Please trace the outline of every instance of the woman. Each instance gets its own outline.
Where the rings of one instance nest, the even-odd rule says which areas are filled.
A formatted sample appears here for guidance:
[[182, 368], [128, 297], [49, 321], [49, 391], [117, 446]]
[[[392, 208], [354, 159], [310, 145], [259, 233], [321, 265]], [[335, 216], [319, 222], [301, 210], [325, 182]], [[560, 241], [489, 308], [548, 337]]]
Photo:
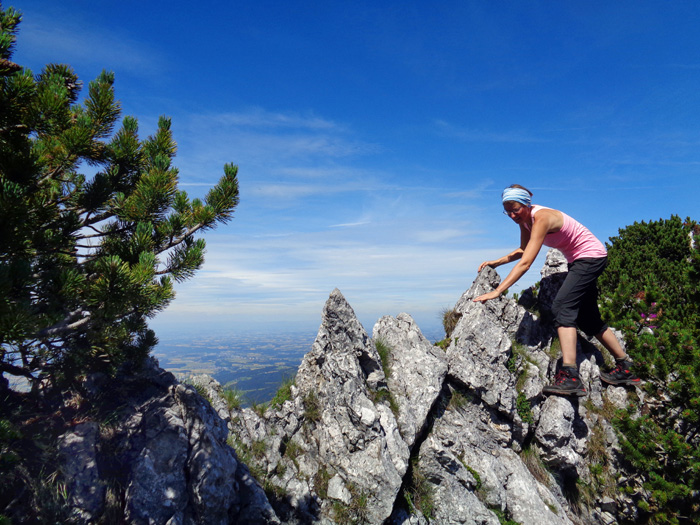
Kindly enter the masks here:
[[520, 279], [530, 268], [543, 245], [559, 249], [568, 261], [568, 274], [553, 303], [552, 308], [562, 351], [563, 364], [556, 376], [554, 384], [544, 388], [543, 393], [582, 396], [586, 395], [586, 390], [580, 379], [576, 361], [577, 326], [589, 336], [595, 336], [600, 342], [616, 359], [616, 368], [609, 373], [601, 373], [601, 379], [608, 384], [636, 384], [641, 381], [630, 372], [631, 361], [608, 326], [602, 321], [597, 304], [597, 279], [607, 265], [607, 253], [603, 244], [584, 226], [560, 211], [531, 204], [532, 192], [519, 185], [512, 185], [504, 190], [502, 196], [504, 211], [520, 228], [520, 248], [496, 260], [483, 262], [479, 267], [479, 272], [486, 266], [495, 267], [515, 261], [519, 261], [495, 290], [475, 298], [475, 302], [484, 302], [498, 297]]

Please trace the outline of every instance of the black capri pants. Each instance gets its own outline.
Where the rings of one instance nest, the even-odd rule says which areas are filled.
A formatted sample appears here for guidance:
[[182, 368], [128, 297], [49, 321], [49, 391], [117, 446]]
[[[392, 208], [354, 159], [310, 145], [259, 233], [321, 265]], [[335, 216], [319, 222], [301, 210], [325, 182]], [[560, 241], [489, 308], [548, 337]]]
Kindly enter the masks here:
[[568, 264], [568, 273], [566, 278], [555, 298], [552, 306], [552, 310], [555, 317], [555, 327], [578, 327], [589, 336], [595, 336], [600, 334], [609, 327], [602, 321], [598, 306], [598, 297], [597, 278], [601, 275], [607, 264], [607, 257], [601, 258], [584, 258], [578, 259]]

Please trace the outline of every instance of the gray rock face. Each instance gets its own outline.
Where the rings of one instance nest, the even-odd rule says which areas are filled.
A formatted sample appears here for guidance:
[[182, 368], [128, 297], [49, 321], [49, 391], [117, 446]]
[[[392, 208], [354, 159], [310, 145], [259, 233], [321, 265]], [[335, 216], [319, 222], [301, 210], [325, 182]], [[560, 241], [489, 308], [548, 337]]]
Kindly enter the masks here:
[[557, 497], [549, 488], [537, 480], [524, 465], [519, 456], [508, 445], [510, 441], [508, 426], [497, 420], [487, 407], [467, 402], [452, 402], [421, 448], [419, 465], [427, 479], [436, 480], [436, 501], [440, 501], [433, 518], [439, 523], [500, 523], [492, 509], [508, 513], [511, 519], [519, 523], [558, 524], [571, 523]]
[[386, 389], [386, 379], [380, 357], [372, 340], [368, 337], [351, 308], [339, 291], [335, 289], [324, 308], [322, 325], [310, 352], [304, 357], [296, 378], [296, 387], [301, 398], [316, 397], [320, 413], [313, 434], [313, 440], [307, 441], [322, 468], [340, 478], [349, 492], [354, 492], [354, 497], [365, 501], [367, 516], [371, 522], [380, 522], [390, 515], [408, 465], [409, 449], [401, 437], [396, 419], [388, 404], [378, 401], [380, 389]]
[[227, 429], [208, 404], [204, 404], [193, 388], [178, 384], [170, 388], [166, 396], [147, 405], [142, 412], [134, 416], [127, 424], [134, 436], [132, 442], [139, 442], [135, 435], [145, 438], [140, 444], [140, 450], [134, 450], [135, 457], [127, 484], [126, 497], [126, 519], [132, 522], [147, 522], [151, 520], [164, 523], [170, 520], [182, 523], [188, 518], [197, 521], [204, 520], [209, 523], [227, 523], [229, 510], [236, 501], [236, 493], [232, 490], [221, 490], [221, 487], [235, 487], [237, 463], [234, 453], [226, 444]]
[[424, 430], [429, 414], [443, 387], [448, 367], [445, 352], [431, 344], [423, 335], [411, 317], [404, 313], [394, 318], [386, 316], [380, 319], [375, 325], [373, 331], [373, 338], [386, 346], [390, 353], [388, 357], [389, 361], [390, 374], [387, 380], [388, 387], [398, 407], [398, 423], [401, 434], [408, 447], [412, 447], [420, 433]]
[[[97, 423], [83, 423], [62, 436], [59, 445], [63, 458], [63, 471], [70, 490], [74, 515], [87, 520], [98, 517], [105, 511], [105, 487], [111, 487], [115, 499], [123, 501], [123, 522], [141, 524], [190, 524], [201, 523], [224, 524], [236, 521], [254, 523], [280, 523], [261, 488], [250, 476], [246, 467], [238, 462], [234, 450], [227, 445], [228, 430], [226, 424], [193, 387], [177, 383], [172, 375], [162, 372], [152, 360], [143, 375], [128, 380], [134, 386], [120, 384], [112, 395], [135, 393], [135, 397], [123, 399], [119, 413], [128, 414], [112, 426], [111, 437], [100, 437]], [[108, 475], [106, 479], [100, 476], [98, 466], [101, 462]], [[101, 456], [97, 453], [98, 443], [103, 451]], [[150, 391], [141, 395], [139, 387]]]
[[526, 317], [530, 316], [525, 309], [503, 296], [485, 303], [474, 303], [473, 298], [493, 289], [501, 281], [493, 268], [486, 267], [471, 287], [460, 299], [455, 308], [462, 315], [452, 334], [452, 342], [447, 351], [450, 375], [458, 380], [477, 395], [485, 404], [508, 416], [515, 414], [516, 393], [515, 388], [515, 377], [506, 367], [512, 352], [512, 345], [520, 325]]
[[94, 422], [85, 422], [77, 425], [70, 431], [59, 437], [58, 447], [62, 462], [64, 475], [69, 481], [68, 489], [71, 496], [71, 504], [74, 509], [74, 515], [79, 520], [90, 520], [100, 514], [104, 508], [106, 487], [100, 478], [97, 462], [98, 425]]
[[[381, 360], [374, 343], [365, 332], [350, 306], [339, 291], [335, 289], [324, 308], [321, 327], [311, 350], [304, 358], [296, 376], [292, 391], [294, 400], [267, 410], [263, 416], [252, 416], [249, 410], [241, 410], [233, 430], [240, 433], [244, 443], [265, 442], [272, 445], [260, 462], [266, 472], [278, 472], [281, 466], [285, 474], [272, 476], [270, 481], [280, 488], [293, 511], [289, 519], [310, 520], [322, 515], [333, 516], [349, 513], [378, 524], [390, 515], [408, 465], [409, 448], [402, 438], [396, 418], [390, 407], [389, 394]], [[284, 447], [283, 455], [273, 451]]]

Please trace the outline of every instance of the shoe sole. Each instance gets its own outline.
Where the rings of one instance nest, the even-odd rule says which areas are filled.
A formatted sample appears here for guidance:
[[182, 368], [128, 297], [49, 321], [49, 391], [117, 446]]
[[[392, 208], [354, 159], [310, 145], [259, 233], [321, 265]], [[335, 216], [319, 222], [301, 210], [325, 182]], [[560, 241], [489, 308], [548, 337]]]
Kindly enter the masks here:
[[569, 390], [563, 391], [565, 390], [543, 390], [543, 394], [548, 395], [572, 396], [579, 397], [583, 397], [587, 395], [587, 392], [584, 390], [574, 390], [576, 391]]
[[626, 385], [633, 386], [641, 384], [641, 379], [626, 379], [620, 380], [610, 379], [604, 378], [601, 374], [601, 381], [609, 385]]

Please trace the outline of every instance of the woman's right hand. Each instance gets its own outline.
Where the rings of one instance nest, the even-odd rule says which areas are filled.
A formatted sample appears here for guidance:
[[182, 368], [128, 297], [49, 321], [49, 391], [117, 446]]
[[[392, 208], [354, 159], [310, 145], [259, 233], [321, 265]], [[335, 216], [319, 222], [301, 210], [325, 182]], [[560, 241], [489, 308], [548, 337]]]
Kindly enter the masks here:
[[478, 273], [479, 273], [487, 266], [492, 267], [492, 268], [496, 266], [496, 261], [484, 261], [486, 262], [482, 262], [478, 269]]

